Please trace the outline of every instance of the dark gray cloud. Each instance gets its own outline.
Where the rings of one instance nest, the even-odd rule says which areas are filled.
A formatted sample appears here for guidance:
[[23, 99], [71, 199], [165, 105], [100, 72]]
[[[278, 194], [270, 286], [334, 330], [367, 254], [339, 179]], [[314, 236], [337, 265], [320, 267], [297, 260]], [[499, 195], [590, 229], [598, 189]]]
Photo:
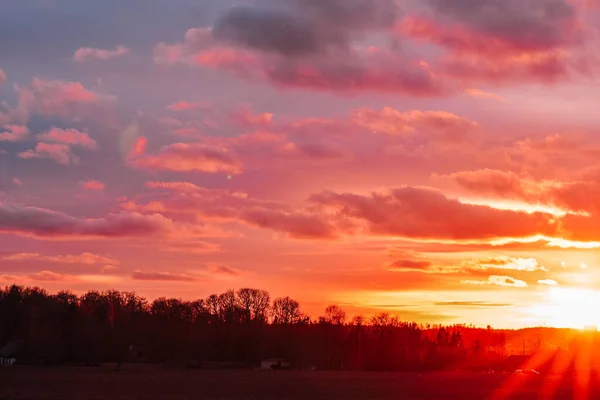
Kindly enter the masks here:
[[219, 19], [214, 27], [214, 35], [217, 40], [227, 41], [262, 51], [273, 51], [288, 56], [300, 55], [317, 52], [332, 39], [320, 37], [315, 25], [309, 21], [300, 19], [279, 11], [263, 10], [252, 7], [236, 7]]
[[293, 0], [295, 5], [316, 20], [322, 21], [323, 24], [328, 23], [346, 29], [354, 29], [363, 30], [385, 28], [391, 27], [400, 18], [401, 12], [400, 8], [395, 0]]
[[370, 32], [391, 27], [400, 16], [400, 9], [393, 0], [288, 0], [282, 4], [258, 7], [234, 7], [219, 18], [214, 25], [214, 34], [216, 39], [235, 43], [242, 46], [257, 50], [277, 53], [286, 56], [297, 56], [317, 53], [329, 49], [346, 49], [352, 40], [361, 37]]
[[492, 37], [497, 38], [517, 48], [528, 50], [549, 49], [558, 47], [571, 41], [573, 37], [569, 34], [570, 28], [574, 28], [576, 14], [574, 6], [567, 0], [537, 0], [533, 1], [513, 0], [427, 0], [432, 8], [439, 16], [461, 24], [473, 31]]

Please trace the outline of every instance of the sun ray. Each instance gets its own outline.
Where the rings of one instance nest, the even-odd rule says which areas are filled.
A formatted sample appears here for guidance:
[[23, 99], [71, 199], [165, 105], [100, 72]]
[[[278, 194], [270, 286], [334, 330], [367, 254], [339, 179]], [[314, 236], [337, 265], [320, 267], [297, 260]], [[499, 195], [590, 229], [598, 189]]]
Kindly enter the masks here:
[[[515, 393], [528, 381], [536, 377], [532, 375], [523, 375], [516, 373], [512, 373], [499, 388], [496, 389], [489, 398], [489, 400], [502, 400], [510, 398], [511, 395]], [[532, 370], [537, 371], [542, 366], [552, 359], [553, 354], [555, 354], [555, 350], [549, 351], [540, 351], [532, 355], [528, 360], [524, 362], [520, 368], [522, 370]]]
[[588, 400], [590, 387], [592, 358], [592, 342], [593, 338], [590, 333], [583, 333], [580, 337], [576, 344], [576, 348], [574, 368], [573, 393], [573, 400]]
[[574, 359], [573, 353], [568, 351], [558, 350], [556, 353], [549, 372], [552, 375], [549, 379], [545, 379], [541, 390], [540, 397], [541, 400], [550, 400], [554, 399], [554, 396], [560, 385], [564, 380]]

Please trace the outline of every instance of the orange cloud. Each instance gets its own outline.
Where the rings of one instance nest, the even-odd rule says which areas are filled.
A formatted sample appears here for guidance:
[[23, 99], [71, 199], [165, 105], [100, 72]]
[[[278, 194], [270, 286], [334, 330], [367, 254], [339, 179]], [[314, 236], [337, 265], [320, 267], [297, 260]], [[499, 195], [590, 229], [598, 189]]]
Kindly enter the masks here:
[[482, 285], [494, 285], [498, 286], [507, 287], [523, 288], [528, 286], [526, 282], [521, 280], [515, 279], [511, 277], [507, 276], [502, 276], [492, 275], [485, 281], [465, 280], [461, 282], [465, 284]]
[[482, 269], [495, 268], [506, 269], [520, 271], [526, 271], [530, 272], [535, 271], [548, 271], [545, 267], [541, 266], [535, 258], [529, 258], [499, 257], [494, 258], [478, 260], [477, 263]]
[[[128, 201], [121, 206], [132, 212], [152, 213], [157, 212], [175, 215], [193, 215], [220, 222], [235, 222], [258, 228], [277, 231], [296, 238], [329, 239], [358, 235], [393, 237], [403, 237], [413, 240], [466, 241], [487, 242], [503, 240], [527, 241], [529, 247], [541, 248], [557, 238], [586, 241], [593, 240], [590, 221], [590, 236], [576, 237], [574, 223], [582, 223], [549, 213], [517, 211], [467, 203], [446, 196], [438, 191], [425, 188], [406, 187], [364, 195], [345, 193], [324, 192], [311, 196], [307, 205], [293, 207], [285, 203], [269, 201], [250, 197], [246, 193], [204, 188], [185, 182], [147, 182], [149, 188], [172, 190], [172, 197], [160, 196], [161, 200], [150, 200], [144, 204]], [[527, 264], [527, 259], [510, 259], [518, 266]], [[431, 218], [436, 215], [445, 216], [444, 218]], [[493, 246], [503, 245], [499, 242]]]
[[575, 213], [586, 212], [600, 213], [600, 209], [594, 199], [596, 194], [600, 195], [600, 181], [595, 175], [582, 180], [568, 182], [546, 181], [523, 178], [512, 172], [485, 169], [474, 171], [464, 171], [451, 174], [447, 177], [454, 180], [457, 184], [473, 193], [485, 195], [491, 195], [502, 198], [523, 200], [533, 204], [540, 204], [557, 207], [566, 211]]
[[425, 260], [400, 259], [399, 259], [394, 261], [387, 266], [387, 269], [391, 271], [402, 271], [400, 272], [409, 271], [426, 271], [432, 267], [432, 262]]
[[[342, 194], [326, 192], [312, 196], [311, 201], [331, 209], [334, 214], [348, 220], [365, 233], [373, 235], [399, 236], [420, 239], [488, 239], [506, 237], [526, 237], [544, 233], [551, 234], [556, 231], [550, 215], [539, 213], [530, 214], [522, 212], [495, 209], [491, 207], [465, 204], [455, 199], [448, 198], [440, 192], [424, 188], [404, 187], [383, 192], [377, 192], [370, 195]], [[437, 219], [433, 216], [445, 216]]]
[[115, 47], [113, 50], [107, 49], [92, 48], [86, 47], [80, 48], [74, 53], [73, 57], [73, 61], [82, 63], [91, 60], [105, 60], [125, 55], [129, 53], [129, 48], [120, 45]]
[[0, 84], [1, 84], [7, 81], [7, 76], [5, 72], [1, 69], [0, 70]]
[[541, 285], [553, 286], [557, 286], [558, 284], [555, 280], [549, 279], [545, 279], [543, 280], [538, 280], [537, 283]]

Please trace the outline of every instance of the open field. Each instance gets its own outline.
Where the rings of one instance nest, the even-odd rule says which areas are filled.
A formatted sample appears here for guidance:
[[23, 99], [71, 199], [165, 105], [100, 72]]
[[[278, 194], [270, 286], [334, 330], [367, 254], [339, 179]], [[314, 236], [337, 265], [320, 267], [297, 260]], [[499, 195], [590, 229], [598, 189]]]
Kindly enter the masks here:
[[[598, 398], [600, 391], [597, 376], [591, 379], [589, 397], [574, 397], [573, 388], [576, 378], [571, 376], [515, 377], [500, 375], [461, 373], [438, 373], [416, 374], [377, 372], [276, 371], [271, 372], [253, 371], [180, 370], [149, 367], [131, 369], [126, 367], [120, 371], [96, 368], [37, 368], [16, 367], [0, 369], [0, 400], [42, 400], [46, 399], [113, 400], [137, 399], [144, 400], [180, 399], [239, 400], [304, 399], [316, 400], [327, 399], [395, 399], [492, 399], [581, 398]], [[510, 393], [497, 390], [507, 382], [519, 388]], [[552, 392], [553, 397], [540, 395]]]

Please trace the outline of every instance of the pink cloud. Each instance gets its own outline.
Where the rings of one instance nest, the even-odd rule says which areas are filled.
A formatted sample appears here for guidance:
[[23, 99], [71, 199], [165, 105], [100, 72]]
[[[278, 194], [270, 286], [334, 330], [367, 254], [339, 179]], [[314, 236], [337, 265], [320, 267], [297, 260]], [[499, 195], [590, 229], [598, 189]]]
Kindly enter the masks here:
[[[88, 134], [75, 129], [66, 129], [52, 128], [49, 131], [36, 135], [36, 139], [41, 141], [34, 148], [24, 152], [18, 153], [19, 157], [27, 159], [32, 158], [49, 158], [62, 165], [78, 164], [79, 158], [71, 152], [71, 147], [75, 146], [83, 148], [87, 150], [96, 150], [98, 147], [96, 142], [90, 138]], [[17, 132], [19, 137], [27, 136], [28, 131], [27, 127], [16, 127], [20, 129]], [[15, 136], [15, 129], [11, 135]]]
[[17, 109], [22, 116], [27, 116], [32, 113], [44, 116], [55, 116], [67, 119], [79, 120], [86, 118], [98, 119], [105, 123], [114, 120], [114, 107], [116, 99], [110, 96], [101, 95], [87, 89], [79, 82], [48, 80], [34, 78], [28, 87], [16, 87], [19, 99]]
[[101, 218], [82, 218], [74, 217], [64, 213], [40, 208], [0, 203], [0, 233], [9, 233], [17, 235], [42, 239], [72, 240], [133, 237], [161, 237], [169, 241], [188, 240], [193, 240], [200, 237], [227, 237], [230, 233], [222, 230], [189, 223], [177, 222], [158, 214], [143, 215], [138, 213], [126, 213], [110, 214]]
[[43, 142], [61, 144], [71, 146], [77, 146], [89, 150], [96, 150], [98, 147], [97, 142], [89, 137], [88, 133], [80, 131], [76, 129], [65, 129], [53, 128], [46, 132], [36, 135], [37, 139]]
[[333, 224], [322, 215], [303, 209], [295, 208], [283, 203], [251, 198], [246, 193], [202, 188], [186, 182], [148, 182], [147, 186], [151, 188], [172, 190], [174, 195], [172, 199], [140, 205], [135, 204], [135, 210], [142, 211], [148, 206], [154, 207], [160, 206], [164, 212], [181, 213], [190, 213], [218, 221], [232, 221], [258, 228], [267, 229], [281, 232], [295, 238], [334, 238], [337, 234]]
[[148, 140], [144, 137], [138, 137], [135, 142], [132, 148], [129, 152], [128, 154], [128, 158], [132, 159], [141, 156], [145, 153], [147, 146]]
[[581, 58], [572, 54], [582, 43], [583, 31], [574, 5], [567, 0], [546, 0], [525, 4], [515, 1], [486, 0], [487, 6], [496, 11], [488, 14], [486, 7], [474, 7], [466, 4], [471, 0], [462, 0], [454, 3], [430, 2], [430, 12], [409, 16], [400, 25], [401, 34], [433, 43], [445, 48], [448, 52], [436, 69], [453, 77], [463, 80], [483, 80], [489, 82], [516, 81], [529, 81], [534, 80], [550, 82], [566, 77], [573, 69], [580, 70]]
[[264, 163], [271, 164], [276, 161], [288, 164], [292, 161], [297, 161], [320, 164], [330, 162], [346, 161], [352, 158], [352, 154], [350, 150], [325, 138], [312, 138], [307, 135], [303, 137], [296, 135], [296, 139], [290, 139], [292, 135], [283, 133], [274, 133], [270, 131], [260, 130], [254, 132], [240, 135], [236, 137], [215, 141], [215, 143], [225, 146], [234, 150], [244, 162], [251, 163], [255, 165]]
[[465, 90], [465, 94], [471, 97], [482, 99], [487, 99], [499, 101], [504, 101], [503, 97], [497, 94], [490, 92], [489, 92], [474, 88], [468, 88], [466, 89]]
[[168, 106], [167, 109], [174, 111], [186, 111], [201, 110], [205, 110], [211, 108], [211, 104], [207, 102], [192, 102], [180, 101], [175, 103]]
[[214, 263], [208, 263], [206, 266], [209, 271], [213, 274], [217, 275], [234, 276], [238, 276], [243, 274], [243, 271], [240, 270], [229, 266], [224, 264]]
[[69, 276], [51, 271], [44, 270], [37, 273], [27, 275], [27, 278], [34, 281], [49, 282], [55, 282], [62, 281], [66, 280]]
[[31, 149], [24, 152], [18, 153], [19, 157], [24, 159], [41, 158], [46, 158], [51, 159], [62, 165], [79, 164], [79, 158], [72, 153], [68, 145], [58, 144], [50, 144], [41, 142], [36, 145], [35, 149]]
[[85, 189], [95, 191], [100, 191], [104, 190], [105, 186], [104, 183], [101, 182], [97, 180], [86, 180], [88, 181], [84, 181], [80, 182], [80, 186], [84, 188]]
[[1, 130], [5, 131], [0, 133], [0, 142], [4, 141], [9, 142], [16, 142], [23, 141], [27, 139], [29, 135], [29, 127], [22, 125], [7, 125]]
[[169, 272], [155, 271], [148, 272], [137, 270], [132, 275], [132, 279], [140, 281], [154, 281], [177, 282], [190, 282], [197, 281], [197, 278], [189, 275], [173, 273]]
[[184, 238], [182, 239], [163, 244], [159, 247], [161, 251], [173, 253], [192, 254], [212, 254], [221, 252], [223, 250], [220, 245], [213, 243], [206, 242], [195, 240], [187, 240]]
[[0, 101], [0, 127], [4, 127], [8, 125], [22, 125], [26, 122], [27, 116], [22, 112], [16, 108], [10, 107], [5, 101]]
[[352, 113], [351, 121], [358, 126], [365, 128], [377, 133], [382, 133], [392, 135], [404, 135], [422, 132], [437, 135], [443, 138], [451, 138], [458, 139], [464, 137], [465, 134], [477, 127], [477, 123], [449, 112], [437, 111], [417, 111], [415, 110], [403, 112], [394, 109], [390, 107], [385, 107], [380, 111], [369, 109], [361, 109], [357, 110]]
[[456, 172], [446, 177], [453, 180], [459, 185], [475, 193], [490, 194], [507, 198], [529, 199], [540, 198], [543, 190], [542, 184], [536, 181], [523, 179], [514, 172], [486, 169], [481, 170]]
[[12, 283], [16, 283], [19, 281], [19, 277], [15, 275], [0, 275], [0, 281]]
[[235, 124], [245, 128], [256, 127], [262, 127], [262, 128], [271, 126], [273, 123], [273, 119], [274, 115], [271, 113], [262, 113], [255, 115], [250, 107], [239, 107], [236, 111], [232, 113], [232, 119]]
[[302, 88], [320, 91], [331, 91], [352, 94], [368, 91], [396, 93], [404, 93], [416, 96], [440, 96], [448, 90], [433, 72], [418, 60], [412, 60], [398, 52], [386, 49], [369, 48], [365, 49], [349, 48], [334, 51], [330, 54], [322, 54], [308, 55], [291, 59], [284, 55], [256, 49], [248, 49], [226, 45], [215, 40], [210, 29], [195, 29], [187, 32], [184, 43], [169, 45], [161, 42], [156, 46], [154, 56], [155, 62], [162, 64], [176, 64], [181, 63], [196, 66], [206, 66], [227, 71], [248, 79], [265, 80], [277, 86]]
[[127, 47], [119, 45], [112, 50], [108, 49], [90, 48], [79, 48], [74, 54], [72, 59], [76, 62], [85, 62], [91, 60], [105, 60], [125, 55], [129, 53], [129, 49]]
[[46, 256], [35, 253], [16, 253], [2, 258], [0, 260], [11, 261], [38, 261], [55, 263], [66, 264], [80, 264], [85, 265], [108, 264], [113, 264], [118, 265], [121, 263], [118, 260], [90, 253], [84, 253], [77, 255], [66, 255]]
[[234, 174], [238, 174], [242, 172], [242, 163], [233, 152], [223, 147], [197, 143], [190, 144], [186, 143], [175, 143], [161, 148], [156, 154], [150, 154], [136, 155], [129, 159], [131, 164], [137, 167], [153, 170], [163, 170], [183, 172], [193, 172], [216, 173], [221, 172]]
[[13, 178], [13, 180], [12, 180], [14, 184], [18, 186], [22, 186], [24, 184], [17, 178]]
[[0, 84], [5, 83], [7, 80], [7, 76], [5, 72], [1, 69], [0, 70]]
[[[452, 21], [439, 15], [430, 19], [415, 17], [410, 17], [404, 20], [401, 27], [403, 32], [414, 38], [424, 39], [446, 47], [460, 54], [468, 54], [487, 55], [496, 59], [510, 57], [515, 55], [551, 51], [573, 44], [573, 30], [576, 26], [568, 27], [559, 23], [553, 27], [545, 21], [540, 21], [539, 29], [553, 29], [552, 37], [537, 34], [529, 36], [524, 31], [534, 27], [524, 27], [523, 32], [508, 31], [501, 32], [502, 28], [495, 32], [482, 32], [492, 25], [482, 26], [461, 17], [456, 18]], [[518, 13], [529, 7], [513, 1], [515, 7], [511, 12]], [[573, 25], [573, 19], [565, 22]], [[484, 12], [479, 15], [484, 18]], [[479, 12], [474, 10], [474, 14]]]
[[104, 273], [113, 272], [118, 270], [118, 267], [111, 265], [106, 265], [101, 268], [101, 272]]

